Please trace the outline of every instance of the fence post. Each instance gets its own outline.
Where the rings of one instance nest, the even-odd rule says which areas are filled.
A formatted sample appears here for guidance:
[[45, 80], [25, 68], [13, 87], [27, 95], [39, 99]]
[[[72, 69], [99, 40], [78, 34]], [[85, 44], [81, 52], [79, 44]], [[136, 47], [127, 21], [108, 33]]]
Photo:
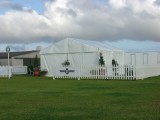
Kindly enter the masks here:
[[134, 73], [133, 77], [134, 75], [134, 80], [136, 80], [136, 66], [134, 64], [134, 70], [133, 75]]
[[142, 70], [143, 68], [142, 72], [143, 70], [142, 76], [142, 80], [143, 80], [145, 76], [144, 66], [143, 64]]
[[115, 65], [113, 65], [113, 79], [115, 79], [115, 72], [116, 74], [115, 69]]
[[54, 71], [54, 67], [52, 65], [52, 72], [53, 80], [55, 80]]
[[77, 70], [79, 71], [78, 76], [78, 80], [80, 80], [81, 72], [81, 67], [79, 66], [77, 66]]

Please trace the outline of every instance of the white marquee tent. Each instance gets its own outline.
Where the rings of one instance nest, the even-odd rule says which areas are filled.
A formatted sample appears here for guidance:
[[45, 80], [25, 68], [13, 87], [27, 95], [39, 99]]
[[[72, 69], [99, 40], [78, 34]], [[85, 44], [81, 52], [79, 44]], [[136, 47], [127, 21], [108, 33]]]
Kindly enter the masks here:
[[139, 66], [146, 65], [160, 65], [160, 52], [156, 51], [153, 51], [149, 52], [126, 52], [125, 55], [125, 64], [130, 65], [128, 64], [133, 65]]
[[124, 63], [124, 51], [113, 47], [103, 43], [95, 41], [89, 41], [77, 39], [68, 38], [57, 42], [50, 46], [40, 51], [41, 66], [41, 70], [47, 69], [45, 70], [47, 70], [49, 74], [47, 75], [51, 76], [52, 75], [52, 71], [54, 67], [54, 66], [58, 66], [62, 67], [62, 62], [63, 64], [65, 60], [69, 60], [70, 64], [70, 66], [76, 67], [77, 66], [91, 66], [98, 65], [99, 63], [100, 52], [101, 53], [102, 53], [105, 63], [105, 65], [111, 65], [112, 63], [112, 59], [115, 59], [118, 63], [119, 65], [123, 65]]

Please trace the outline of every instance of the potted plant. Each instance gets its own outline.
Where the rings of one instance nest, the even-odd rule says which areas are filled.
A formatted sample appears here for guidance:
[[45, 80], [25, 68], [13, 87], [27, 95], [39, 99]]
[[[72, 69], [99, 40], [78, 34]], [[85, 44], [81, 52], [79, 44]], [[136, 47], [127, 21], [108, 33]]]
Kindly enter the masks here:
[[46, 70], [41, 70], [40, 72], [40, 76], [47, 76], [45, 75], [49, 72]]
[[104, 61], [102, 53], [100, 51], [100, 54], [99, 65], [104, 66], [105, 66], [105, 61]]
[[35, 67], [33, 71], [33, 75], [36, 76], [40, 76], [40, 71], [38, 67]]
[[33, 75], [36, 76], [40, 76], [39, 61], [38, 56], [36, 55], [34, 60], [34, 64]]
[[118, 74], [117, 71], [118, 62], [114, 59], [112, 59], [113, 72], [116, 76]]
[[[104, 61], [102, 53], [100, 51], [100, 55], [99, 62], [100, 67], [104, 67], [105, 65], [105, 61]], [[99, 68], [99, 74], [101, 75], [105, 75], [105, 69], [101, 68], [100, 70]]]

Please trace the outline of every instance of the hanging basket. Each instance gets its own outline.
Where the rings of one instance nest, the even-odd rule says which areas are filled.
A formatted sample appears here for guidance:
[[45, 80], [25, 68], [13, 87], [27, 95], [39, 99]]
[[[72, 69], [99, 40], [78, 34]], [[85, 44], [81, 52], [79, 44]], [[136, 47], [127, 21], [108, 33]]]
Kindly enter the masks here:
[[62, 64], [62, 66], [70, 66], [70, 64], [69, 60], [65, 60]]

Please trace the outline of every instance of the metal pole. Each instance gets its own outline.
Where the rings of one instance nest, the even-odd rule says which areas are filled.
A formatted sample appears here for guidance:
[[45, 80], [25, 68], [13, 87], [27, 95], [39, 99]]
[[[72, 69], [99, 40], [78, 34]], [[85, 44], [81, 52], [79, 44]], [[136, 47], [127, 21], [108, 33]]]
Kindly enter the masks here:
[[9, 55], [9, 51], [8, 53], [8, 77], [10, 80], [10, 68]]
[[8, 54], [8, 77], [10, 80], [10, 64], [9, 57], [10, 47], [8, 46], [6, 47], [6, 51]]

